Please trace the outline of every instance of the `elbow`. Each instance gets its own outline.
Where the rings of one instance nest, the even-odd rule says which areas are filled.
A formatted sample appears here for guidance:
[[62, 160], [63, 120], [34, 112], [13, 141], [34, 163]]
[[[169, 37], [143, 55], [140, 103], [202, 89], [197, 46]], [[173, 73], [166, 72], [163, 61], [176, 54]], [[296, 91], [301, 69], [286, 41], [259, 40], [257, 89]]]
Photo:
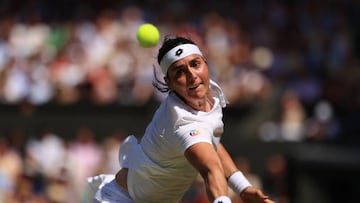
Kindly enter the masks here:
[[222, 178], [220, 177], [225, 178], [224, 171], [221, 165], [217, 164], [216, 165], [212, 165], [211, 167], [202, 168], [199, 170], [198, 170], [200, 174], [206, 182], [210, 179], [214, 178], [217, 179]]

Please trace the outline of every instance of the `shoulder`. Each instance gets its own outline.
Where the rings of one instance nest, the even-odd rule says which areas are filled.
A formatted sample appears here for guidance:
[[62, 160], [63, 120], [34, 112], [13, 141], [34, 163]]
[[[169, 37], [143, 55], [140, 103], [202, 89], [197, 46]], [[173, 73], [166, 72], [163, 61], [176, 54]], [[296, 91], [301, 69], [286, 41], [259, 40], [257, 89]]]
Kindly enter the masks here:
[[227, 98], [226, 97], [226, 96], [221, 88], [215, 81], [211, 80], [210, 81], [210, 89], [213, 96], [219, 99], [220, 104], [222, 108], [225, 108], [228, 103], [229, 103]]
[[192, 114], [197, 111], [194, 110], [183, 102], [174, 92], [170, 92], [168, 96], [164, 101], [162, 105], [163, 105], [163, 108], [168, 109], [166, 110], [174, 116], [179, 117], [188, 116]]
[[170, 92], [168, 96], [164, 99], [159, 107], [156, 111], [152, 122], [157, 126], [161, 126], [161, 127], [166, 129], [167, 132], [172, 132], [176, 131], [179, 127], [179, 126], [184, 125], [183, 120], [184, 122], [184, 118], [190, 118], [193, 122], [196, 116], [192, 115], [192, 114], [188, 108], [176, 94], [172, 92]]

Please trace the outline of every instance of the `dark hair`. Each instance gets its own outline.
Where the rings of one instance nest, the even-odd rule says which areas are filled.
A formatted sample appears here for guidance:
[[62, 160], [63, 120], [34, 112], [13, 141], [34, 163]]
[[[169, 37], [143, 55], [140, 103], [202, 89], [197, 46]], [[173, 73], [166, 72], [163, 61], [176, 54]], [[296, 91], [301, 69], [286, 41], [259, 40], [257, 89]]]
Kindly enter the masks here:
[[159, 65], [161, 61], [165, 54], [173, 48], [179, 45], [184, 44], [195, 44], [193, 41], [187, 38], [181, 37], [175, 37], [171, 38], [166, 36], [161, 47], [159, 50], [157, 60]]
[[[166, 36], [160, 49], [159, 48], [157, 59], [159, 65], [161, 61], [165, 54], [173, 48], [179, 45], [184, 44], [194, 44], [196, 45], [193, 41], [187, 38], [181, 37], [180, 36], [172, 37]], [[165, 83], [158, 78], [157, 75], [155, 65], [153, 71], [154, 75], [154, 79], [152, 83], [155, 88], [161, 92], [167, 92], [170, 90], [166, 83]]]

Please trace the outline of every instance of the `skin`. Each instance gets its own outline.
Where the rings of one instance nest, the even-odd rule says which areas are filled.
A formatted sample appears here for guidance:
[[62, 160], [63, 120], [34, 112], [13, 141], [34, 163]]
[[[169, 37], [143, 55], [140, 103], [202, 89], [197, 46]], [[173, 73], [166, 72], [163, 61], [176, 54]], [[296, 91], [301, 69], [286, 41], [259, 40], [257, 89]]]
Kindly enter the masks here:
[[[187, 104], [194, 109], [200, 111], [209, 112], [212, 108], [214, 100], [210, 93], [209, 84], [210, 86], [210, 79], [207, 64], [201, 55], [193, 54], [173, 63], [169, 68], [167, 75], [164, 79], [168, 86], [173, 91]], [[234, 172], [238, 171], [231, 157], [222, 144], [218, 144], [217, 152], [212, 145], [207, 143], [198, 143], [188, 148], [185, 152], [185, 156], [190, 163], [196, 168], [204, 179], [208, 196], [210, 201], [215, 201], [213, 200], [220, 196], [228, 196], [228, 189], [226, 177], [228, 177]], [[253, 187], [248, 187], [239, 194], [245, 203], [274, 203], [263, 194], [261, 190]], [[116, 181], [122, 188], [127, 189], [127, 184], [126, 182], [128, 170], [126, 168], [122, 168], [116, 175]]]
[[194, 54], [173, 63], [170, 67], [167, 75], [164, 79], [168, 85], [170, 89], [177, 93], [178, 96], [183, 99], [184, 102], [194, 109], [200, 111], [204, 111], [206, 112], [211, 110], [214, 99], [210, 95], [209, 87], [210, 81], [208, 67], [204, 59], [200, 55]]
[[[169, 67], [167, 76], [163, 78], [172, 91], [173, 91], [187, 104], [195, 110], [207, 112], [211, 110], [214, 100], [210, 93], [209, 84], [210, 86], [210, 78], [207, 64], [203, 57], [197, 54], [193, 54], [175, 62]], [[199, 143], [190, 147], [185, 152], [185, 156], [190, 163], [197, 169], [205, 181], [206, 189], [210, 202], [220, 196], [228, 196], [228, 189], [226, 177], [228, 177], [234, 172], [238, 171], [231, 157], [222, 144], [219, 144], [217, 152], [211, 144], [205, 143]], [[253, 187], [248, 187], [240, 194], [241, 198], [247, 203], [273, 203], [262, 192], [261, 190]]]

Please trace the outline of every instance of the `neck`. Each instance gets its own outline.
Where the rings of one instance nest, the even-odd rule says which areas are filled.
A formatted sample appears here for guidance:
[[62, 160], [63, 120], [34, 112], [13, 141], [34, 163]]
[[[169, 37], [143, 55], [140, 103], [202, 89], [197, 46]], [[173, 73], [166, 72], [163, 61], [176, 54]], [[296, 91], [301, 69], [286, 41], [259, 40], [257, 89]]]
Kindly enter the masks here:
[[200, 99], [195, 99], [191, 101], [185, 100], [185, 99], [175, 92], [175, 94], [189, 106], [194, 109], [198, 111], [208, 112], [212, 110], [215, 101], [214, 98], [210, 95], [212, 94], [209, 94], [205, 97]]
[[211, 111], [212, 108], [214, 104], [214, 102], [213, 98], [211, 98], [205, 97], [207, 98], [197, 100], [191, 103], [187, 102], [188, 105], [190, 106], [194, 109], [200, 111], [207, 112]]

